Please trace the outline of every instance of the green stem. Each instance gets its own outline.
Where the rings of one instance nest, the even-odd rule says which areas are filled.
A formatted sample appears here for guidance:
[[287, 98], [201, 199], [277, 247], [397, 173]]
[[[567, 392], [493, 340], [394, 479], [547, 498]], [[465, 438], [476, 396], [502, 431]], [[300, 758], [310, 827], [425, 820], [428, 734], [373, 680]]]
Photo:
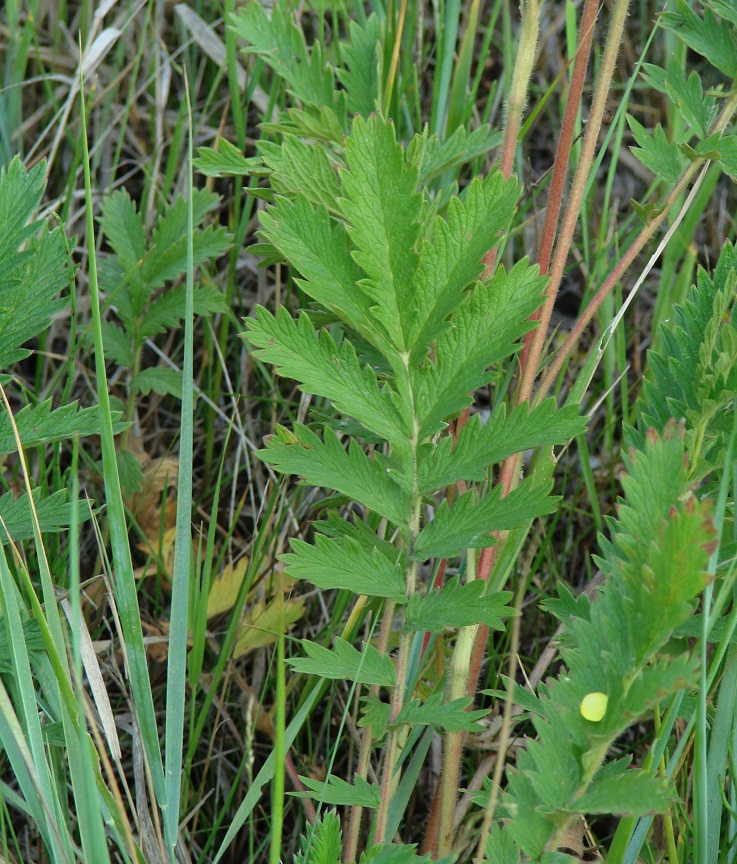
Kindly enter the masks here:
[[523, 0], [520, 5], [521, 23], [517, 55], [507, 104], [504, 145], [500, 165], [501, 171], [505, 178], [510, 176], [513, 166], [523, 110], [526, 104], [531, 74], [535, 59], [539, 29], [539, 17], [542, 3], [538, 0]]
[[[458, 781], [464, 737], [464, 733], [448, 733], [446, 737], [441, 778], [440, 805], [438, 835], [438, 854], [442, 856], [450, 854], [453, 837], [453, 820], [458, 790]], [[447, 688], [448, 702], [465, 696], [473, 648], [478, 627], [474, 625], [460, 630], [453, 654], [450, 679]], [[476, 579], [476, 550], [469, 548], [466, 552], [466, 564], [467, 582]]]
[[[388, 813], [392, 797], [400, 777], [396, 769], [401, 750], [401, 729], [389, 733], [381, 784], [381, 804], [377, 812], [374, 840], [379, 844], [385, 842]], [[404, 704], [409, 658], [413, 635], [409, 633], [403, 633], [400, 638], [397, 666], [397, 682], [393, 691], [391, 709], [391, 721], [394, 722], [400, 714]], [[406, 573], [406, 597], [411, 597], [416, 591], [418, 568], [418, 562], [411, 559], [414, 543], [419, 533], [422, 496], [416, 495], [413, 500], [410, 527], [409, 561]], [[414, 485], [417, 483], [416, 460], [415, 457]]]
[[[363, 807], [355, 805], [351, 808], [345, 848], [345, 864], [352, 864], [356, 860]], [[366, 727], [363, 731], [359, 751], [358, 762], [356, 774], [367, 781], [373, 740], [370, 727]], [[381, 655], [386, 652], [395, 610], [395, 603], [388, 600], [385, 605], [377, 647]], [[370, 694], [378, 696], [380, 688], [373, 685], [370, 689]]]

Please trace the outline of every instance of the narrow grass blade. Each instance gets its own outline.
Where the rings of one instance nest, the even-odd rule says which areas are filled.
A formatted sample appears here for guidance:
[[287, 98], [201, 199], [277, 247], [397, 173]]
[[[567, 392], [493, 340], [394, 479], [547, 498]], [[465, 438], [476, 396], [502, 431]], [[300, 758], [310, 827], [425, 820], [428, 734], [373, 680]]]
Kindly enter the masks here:
[[[71, 722], [68, 712], [62, 709], [65, 739], [67, 743], [68, 759], [74, 796], [74, 805], [79, 821], [79, 830], [85, 861], [106, 864], [110, 859], [102, 816], [97, 796], [91, 793], [96, 786], [92, 742], [87, 732], [82, 678], [83, 664], [83, 634], [89, 638], [82, 615], [81, 605], [78, 509], [73, 505], [69, 531], [70, 592], [71, 602], [70, 616], [74, 682], [76, 686], [78, 711], [75, 723]], [[75, 438], [72, 461], [72, 504], [76, 505], [78, 497], [78, 478], [77, 471], [79, 447], [79, 440]], [[115, 736], [118, 752], [116, 757], [120, 760], [120, 747], [113, 722], [111, 734]], [[95, 663], [95, 667], [106, 701], [107, 696], [99, 669]], [[100, 712], [105, 724], [104, 707]], [[108, 701], [106, 709], [112, 713]]]
[[3, 718], [0, 728], [0, 738], [39, 830], [54, 861], [72, 860], [71, 846], [61, 814], [50, 764], [47, 758], [30, 661], [24, 634], [17, 588], [9, 570], [4, 549], [0, 548], [0, 588], [2, 592], [2, 605], [11, 653], [10, 661], [14, 680], [18, 690], [20, 716], [18, 716], [4, 687], [0, 693], [0, 712]]
[[[243, 826], [261, 797], [263, 788], [274, 776], [276, 765], [276, 753], [273, 749], [266, 761], [254, 780], [240, 806], [212, 863], [217, 864], [227, 851], [230, 844]], [[306, 699], [285, 731], [284, 736], [284, 746], [285, 752], [293, 743], [301, 727], [308, 718], [313, 707], [321, 693], [321, 687], [315, 687]]]
[[137, 592], [117, 464], [102, 336], [96, 255], [94, 240], [95, 236], [84, 93], [84, 87], [80, 86], [82, 125], [84, 182], [89, 260], [89, 277], [97, 388], [100, 410], [102, 459], [113, 562], [116, 575], [113, 587], [125, 641], [126, 663], [144, 748], [151, 772], [156, 796], [162, 806], [166, 800], [164, 773], [137, 596]]
[[193, 168], [192, 116], [188, 78], [185, 71], [185, 90], [189, 120], [188, 143], [188, 217], [186, 295], [184, 323], [184, 357], [182, 375], [182, 395], [177, 513], [168, 659], [165, 736], [166, 806], [164, 813], [164, 835], [173, 862], [177, 843], [181, 790], [184, 720], [186, 691], [186, 664], [189, 590], [192, 564], [191, 512], [192, 506], [193, 416], [194, 407], [193, 340], [194, 255], [193, 246], [194, 225], [192, 192], [193, 186]]

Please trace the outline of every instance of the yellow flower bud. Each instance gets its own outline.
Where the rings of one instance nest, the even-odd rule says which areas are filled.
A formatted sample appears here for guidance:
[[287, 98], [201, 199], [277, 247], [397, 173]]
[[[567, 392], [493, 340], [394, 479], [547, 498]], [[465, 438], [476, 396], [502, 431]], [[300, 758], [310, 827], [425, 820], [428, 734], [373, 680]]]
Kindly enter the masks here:
[[581, 702], [580, 707], [580, 713], [586, 719], [592, 722], [598, 722], [602, 720], [606, 713], [608, 701], [607, 694], [600, 692], [593, 692], [586, 695]]

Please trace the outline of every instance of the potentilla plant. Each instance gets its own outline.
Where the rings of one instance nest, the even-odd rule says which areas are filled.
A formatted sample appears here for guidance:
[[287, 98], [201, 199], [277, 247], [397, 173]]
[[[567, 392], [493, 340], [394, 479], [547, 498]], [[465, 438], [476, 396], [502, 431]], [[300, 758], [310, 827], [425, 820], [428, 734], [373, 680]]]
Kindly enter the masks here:
[[[451, 423], [471, 404], [473, 391], [491, 382], [500, 363], [516, 352], [542, 299], [546, 281], [526, 259], [483, 280], [484, 254], [501, 239], [519, 198], [519, 185], [495, 172], [474, 181], [449, 204], [446, 218], [434, 214], [431, 201], [417, 186], [426, 138], [418, 135], [406, 150], [396, 142], [393, 125], [379, 116], [355, 119], [345, 147], [346, 167], [337, 173], [331, 210], [300, 192], [281, 196], [261, 215], [262, 237], [291, 262], [303, 292], [333, 317], [333, 326], [319, 328], [305, 310], [295, 319], [285, 307], [273, 313], [257, 307], [245, 334], [258, 359], [298, 382], [303, 391], [331, 402], [337, 421], [320, 429], [302, 425], [277, 429], [259, 455], [275, 469], [346, 497], [363, 508], [350, 519], [331, 517], [316, 524], [313, 542], [294, 540], [284, 562], [288, 573], [325, 589], [340, 588], [383, 601], [378, 643], [359, 646], [337, 637], [329, 647], [303, 640], [304, 657], [289, 661], [295, 671], [350, 681], [367, 689], [360, 725], [365, 728], [359, 771], [352, 786], [336, 777], [304, 783], [321, 802], [373, 809], [372, 843], [380, 846], [396, 832], [395, 797], [409, 729], [428, 725], [452, 733], [477, 730], [481, 712], [470, 712], [465, 683], [476, 626], [498, 628], [509, 613], [509, 592], [487, 589], [487, 582], [476, 578], [476, 551], [494, 545], [499, 532], [524, 527], [556, 507], [548, 471], [529, 475], [507, 495], [491, 480], [492, 466], [525, 449], [564, 443], [586, 427], [575, 405], [559, 409], [551, 399], [531, 409], [526, 403], [510, 411], [501, 402], [484, 424], [477, 415], [451, 435]], [[446, 689], [422, 700], [413, 693], [424, 637], [449, 628], [458, 631]], [[464, 574], [435, 589], [421, 576], [425, 562], [441, 559], [463, 563]], [[378, 745], [383, 749], [380, 787], [367, 782], [368, 759]], [[395, 615], [401, 633], [395, 659], [386, 648]], [[348, 858], [353, 856], [360, 821], [354, 809]], [[289, 163], [284, 159], [278, 181], [289, 189]]]
[[[438, 165], [471, 158], [473, 133], [417, 134], [403, 148], [386, 118], [396, 67], [381, 65], [384, 22], [355, 26], [336, 79], [318, 43], [310, 50], [280, 3], [269, 18], [258, 3], [250, 3], [234, 20], [234, 27], [284, 84], [295, 104], [262, 128], [283, 138], [258, 147], [272, 188], [262, 196], [274, 202], [261, 215], [262, 252], [268, 263], [286, 260], [311, 305], [299, 314], [257, 308], [245, 334], [257, 357], [332, 407], [328, 422], [277, 429], [259, 455], [275, 469], [359, 505], [345, 519], [334, 509], [314, 527], [313, 541], [295, 540], [282, 561], [290, 575], [358, 595], [346, 630], [326, 645], [303, 641], [304, 656], [290, 661], [295, 671], [348, 682], [361, 692], [363, 738], [352, 783], [330, 774], [323, 783], [303, 777], [307, 795], [351, 810], [343, 840], [336, 816], [328, 814], [307, 834], [298, 861], [355, 861], [363, 844], [361, 861], [406, 862], [416, 857], [410, 848], [392, 846], [429, 739], [421, 730], [441, 730], [445, 757], [423, 850], [438, 860], [450, 860], [463, 735], [477, 728], [483, 713], [470, 711], [488, 628], [502, 627], [511, 595], [500, 590], [516, 563], [532, 520], [553, 512], [551, 445], [564, 444], [585, 429], [578, 406], [614, 327], [602, 335], [565, 409], [544, 398], [588, 323], [709, 158], [733, 174], [733, 138], [727, 134], [737, 103], [734, 93], [704, 94], [694, 79], [648, 66], [649, 82], [679, 102], [688, 126], [674, 142], [630, 119], [636, 155], [670, 189], [661, 201], [636, 207], [644, 225], [593, 298], [535, 388], [556, 293], [560, 286], [582, 203], [592, 180], [602, 121], [629, 4], [615, 1], [579, 157], [561, 223], [557, 228], [597, 14], [594, 0], [583, 3], [579, 40], [537, 259], [500, 267], [498, 251], [513, 220], [520, 189], [511, 175], [537, 44], [541, 3], [522, 2], [518, 51], [509, 95], [500, 170], [474, 180], [457, 196], [450, 181], [428, 191]], [[474, 861], [575, 861], [562, 850], [584, 813], [645, 814], [669, 807], [674, 789], [649, 771], [606, 759], [616, 738], [634, 721], [695, 680], [696, 664], [687, 654], [675, 661], [659, 655], [671, 632], [692, 613], [692, 600], [712, 577], [715, 535], [707, 496], [696, 492], [689, 453], [700, 431], [659, 420], [656, 432], [640, 428], [628, 463], [627, 498], [599, 565], [610, 581], [596, 604], [565, 594], [547, 606], [567, 627], [564, 673], [535, 696], [509, 682], [508, 693], [533, 721], [535, 733], [500, 793], [512, 699], [508, 701], [497, 769], [487, 794], [477, 799], [486, 809]], [[713, 29], [733, 19], [724, 3], [697, 17], [683, 3], [662, 22], [724, 73], [734, 76], [724, 38]], [[446, 630], [457, 633], [442, 689], [428, 694], [421, 668], [429, 638]], [[468, 414], [473, 389], [511, 377], [509, 360], [520, 350], [519, 381], [507, 407], [501, 393], [487, 422]], [[201, 159], [205, 173], [249, 173], [254, 165], [224, 144]], [[367, 610], [371, 642], [357, 644], [355, 624]], [[529, 448], [541, 448], [525, 478], [518, 454]], [[373, 811], [365, 837], [360, 834], [364, 809]], [[486, 129], [475, 153], [493, 146]], [[400, 10], [394, 35], [399, 46], [403, 19]], [[454, 576], [443, 586], [445, 566]], [[624, 129], [624, 107], [615, 122]]]

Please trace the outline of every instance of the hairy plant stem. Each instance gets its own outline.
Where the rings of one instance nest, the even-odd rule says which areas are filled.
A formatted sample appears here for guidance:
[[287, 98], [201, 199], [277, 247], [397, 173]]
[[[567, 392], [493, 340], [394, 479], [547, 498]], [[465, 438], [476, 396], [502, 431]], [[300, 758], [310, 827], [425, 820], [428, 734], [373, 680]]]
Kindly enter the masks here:
[[[542, 4], [541, 0], [521, 0], [521, 23], [518, 48], [507, 104], [504, 140], [499, 170], [506, 181], [511, 176], [523, 113], [529, 89], [529, 85], [536, 54], [539, 31], [539, 18]], [[456, 741], [456, 736], [449, 735], [444, 750], [444, 769], [435, 792], [423, 848], [425, 852], [437, 853], [440, 841], [440, 821], [447, 821], [447, 816], [442, 815], [445, 808], [454, 805], [457, 795], [457, 781], [462, 749], [462, 735]], [[484, 271], [481, 278], [489, 279], [494, 270], [496, 259], [496, 248], [491, 248], [484, 257]], [[459, 432], [468, 420], [469, 412], [466, 408], [455, 423], [455, 435]], [[476, 628], [475, 645], [481, 638], [484, 644], [489, 630], [483, 626]], [[450, 766], [452, 759], [455, 766], [448, 775], [454, 777], [453, 785], [446, 778], [446, 765]], [[472, 649], [471, 672], [472, 678], [475, 649]]]
[[[541, 273], [547, 274], [557, 229], [559, 215], [564, 195], [564, 188], [576, 126], [576, 122], [580, 108], [593, 39], [594, 27], [598, 11], [598, 0], [585, 0], [580, 29], [581, 35], [576, 53], [571, 81], [555, 157], [540, 244], [538, 251], [537, 260]], [[526, 367], [528, 358], [535, 335], [534, 329], [525, 336], [520, 362], [522, 368]], [[538, 320], [540, 316], [540, 309], [532, 315], [532, 320]]]
[[[485, 811], [474, 864], [483, 864], [487, 842], [500, 790], [502, 777], [505, 768], [506, 754], [511, 736], [512, 716], [514, 709], [513, 691], [517, 668], [521, 623], [521, 612], [527, 587], [530, 567], [526, 567], [520, 579], [515, 598], [514, 607], [518, 614], [512, 620], [508, 667], [508, 676], [502, 726], [500, 733], [490, 795]], [[532, 561], [529, 555], [531, 566]]]
[[574, 177], [550, 271], [550, 281], [545, 293], [545, 299], [540, 314], [540, 326], [535, 330], [525, 362], [517, 394], [517, 404], [530, 400], [554, 304], [570, 249], [574, 232], [579, 216], [598, 141], [599, 134], [629, 5], [629, 0], [616, 0], [612, 13], [612, 17], [582, 146], [581, 154]]
[[[443, 764], [440, 783], [441, 789], [440, 799], [438, 851], [439, 855], [447, 855], [451, 851], [453, 832], [453, 823], [458, 785], [458, 779], [464, 736], [462, 732], [447, 734], [443, 754]], [[458, 634], [450, 670], [450, 679], [446, 687], [448, 702], [465, 696], [469, 666], [477, 625], [462, 628]], [[469, 548], [466, 552], [466, 574], [468, 583], [476, 579], [476, 550]]]
[[[545, 340], [553, 305], [569, 250], [593, 159], [629, 4], [628, 0], [616, 0], [581, 154], [553, 261], [553, 271], [540, 317], [542, 322], [525, 346], [525, 354], [517, 396], [517, 403], [529, 400]], [[596, 15], [596, 4], [587, 0], [582, 18], [581, 41], [564, 119], [565, 127], [562, 131], [557, 153], [554, 177], [559, 196], [546, 216], [542, 261], [547, 265], [554, 239], [563, 187], [588, 60]], [[521, 116], [534, 60], [537, 37], [539, 6], [535, 3], [522, 5], [523, 17], [520, 44], [508, 105], [504, 147], [500, 167], [503, 176], [509, 177], [512, 170]], [[479, 626], [471, 656], [467, 687], [468, 695], [475, 696], [488, 636], [488, 627]], [[503, 462], [499, 480], [505, 497], [516, 484], [518, 453]], [[484, 549], [479, 560], [477, 577], [488, 581], [496, 556], [497, 546]], [[485, 277], [490, 276], [496, 260], [491, 249], [485, 258]], [[446, 786], [444, 770], [435, 800], [441, 807]], [[429, 848], [438, 848], [428, 831]], [[458, 766], [449, 773], [457, 778]], [[456, 767], [460, 761], [459, 751], [456, 756]], [[534, 10], [534, 23], [528, 18]], [[523, 80], [525, 84], [520, 98], [520, 89]], [[534, 44], [529, 47], [534, 34]]]
[[[547, 368], [538, 388], [535, 401], [539, 402], [551, 388], [564, 363], [580, 340], [583, 333], [606, 298], [645, 246], [659, 229], [667, 217], [671, 208], [677, 201], [704, 163], [703, 159], [691, 163], [681, 178], [665, 199], [662, 212], [646, 224], [602, 285], [598, 290], [572, 329], [565, 342]], [[737, 109], [737, 89], [728, 98], [722, 111], [710, 131], [710, 135], [723, 131], [728, 125]]]
[[[363, 808], [355, 804], [351, 809], [345, 847], [345, 864], [353, 864], [357, 854]], [[363, 779], [367, 779], [373, 740], [370, 726], [363, 729], [359, 751], [357, 771], [355, 772]], [[389, 599], [384, 606], [377, 648], [382, 655], [386, 652], [396, 604]], [[368, 693], [378, 696], [380, 688], [372, 685]]]
[[[552, 312], [553, 306], [575, 229], [595, 151], [604, 110], [630, 0], [616, 0], [596, 88], [579, 160], [552, 265], [550, 282], [546, 291], [546, 298], [540, 314], [540, 325], [536, 330], [523, 366], [517, 396], [517, 403], [529, 401]], [[480, 628], [474, 652], [469, 683], [469, 692], [475, 692], [488, 634]], [[500, 475], [504, 495], [508, 494], [513, 486], [517, 473], [519, 454], [514, 454], [503, 463]], [[488, 580], [495, 559], [497, 546], [484, 549], [479, 564], [479, 577]]]
[[542, 4], [540, 0], [524, 0], [520, 3], [521, 21], [518, 48], [507, 104], [504, 142], [500, 165], [501, 170], [505, 178], [510, 176], [513, 166], [522, 115], [527, 99], [529, 84], [536, 54], [539, 26], [539, 17]]
[[[396, 770], [401, 750], [403, 730], [399, 729], [390, 732], [387, 740], [381, 786], [381, 803], [377, 812], [374, 841], [379, 844], [385, 842], [385, 838], [389, 807], [400, 776]], [[417, 449], [419, 442], [416, 427], [413, 442], [413, 486], [414, 490], [409, 527], [409, 554], [406, 574], [405, 593], [408, 599], [416, 592], [418, 563], [413, 557], [414, 544], [419, 533], [422, 498], [418, 490], [417, 459]], [[402, 633], [400, 637], [397, 664], [397, 681], [392, 696], [390, 721], [394, 723], [401, 712], [404, 703], [410, 651], [413, 637], [412, 633]]]

